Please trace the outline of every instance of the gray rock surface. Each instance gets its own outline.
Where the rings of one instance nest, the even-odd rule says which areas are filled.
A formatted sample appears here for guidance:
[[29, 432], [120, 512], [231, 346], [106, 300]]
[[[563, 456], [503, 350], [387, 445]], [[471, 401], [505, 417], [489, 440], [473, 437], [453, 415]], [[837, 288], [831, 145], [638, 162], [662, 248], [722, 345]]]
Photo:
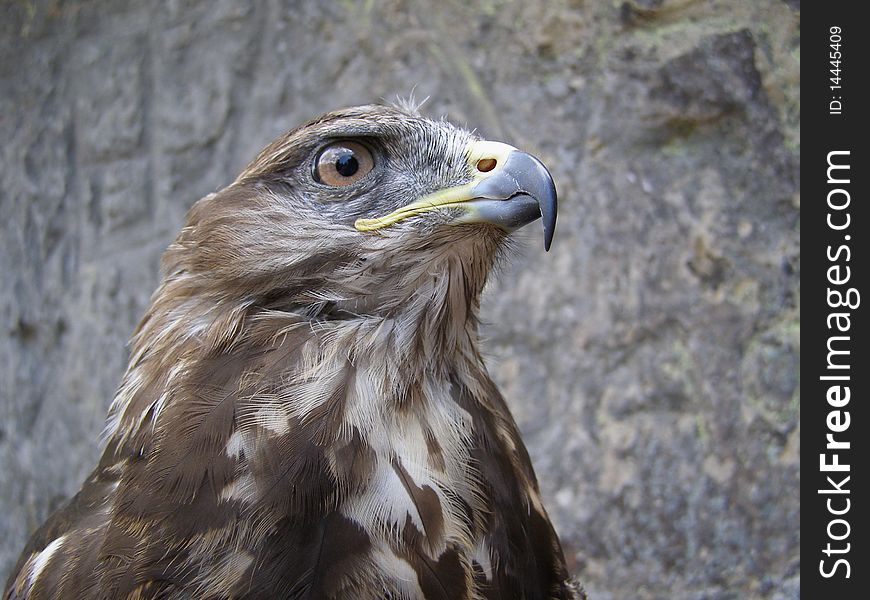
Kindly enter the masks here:
[[194, 200], [228, 183], [259, 148], [282, 131], [328, 109], [413, 94], [430, 98], [425, 109], [537, 153], [552, 170], [561, 194], [560, 219], [552, 253], [542, 253], [538, 227], [526, 228], [527, 249], [488, 289], [484, 309], [490, 368], [507, 396], [525, 435], [551, 513], [575, 568], [598, 600], [630, 598], [799, 598], [799, 135], [799, 3], [780, 1], [631, 0], [624, 2], [487, 0], [435, 3], [416, 1], [257, 2], [5, 1], [0, 26], [0, 315], [0, 578], [4, 579], [31, 530], [76, 489], [97, 459], [103, 416], [126, 363], [125, 342], [158, 281], [158, 259]]

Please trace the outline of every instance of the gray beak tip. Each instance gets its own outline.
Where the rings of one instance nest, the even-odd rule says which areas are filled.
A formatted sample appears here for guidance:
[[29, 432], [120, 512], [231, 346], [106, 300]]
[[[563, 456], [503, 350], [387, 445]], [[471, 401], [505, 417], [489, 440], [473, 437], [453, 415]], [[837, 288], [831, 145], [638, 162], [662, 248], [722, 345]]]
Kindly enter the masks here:
[[539, 199], [539, 204], [541, 211], [544, 234], [544, 245], [545, 251], [549, 252], [554, 235], [557, 217], [557, 195], [554, 182], [549, 178], [549, 189]]
[[549, 251], [553, 239], [557, 217], [557, 194], [554, 182], [550, 173], [540, 160], [533, 156], [521, 151], [516, 151], [509, 156], [505, 171], [511, 175], [518, 190], [529, 195], [537, 201], [542, 221], [544, 233], [544, 245], [545, 251]]

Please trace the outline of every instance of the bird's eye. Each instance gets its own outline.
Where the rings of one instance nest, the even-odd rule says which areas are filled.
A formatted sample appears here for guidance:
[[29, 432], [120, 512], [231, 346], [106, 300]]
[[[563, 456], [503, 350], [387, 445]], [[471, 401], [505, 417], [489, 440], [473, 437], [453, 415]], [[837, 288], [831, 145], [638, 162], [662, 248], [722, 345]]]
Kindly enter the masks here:
[[371, 153], [366, 147], [359, 143], [350, 141], [341, 141], [326, 146], [319, 154], [315, 162], [314, 177], [318, 182], [332, 186], [346, 186], [354, 183], [370, 172], [374, 166], [374, 161]]

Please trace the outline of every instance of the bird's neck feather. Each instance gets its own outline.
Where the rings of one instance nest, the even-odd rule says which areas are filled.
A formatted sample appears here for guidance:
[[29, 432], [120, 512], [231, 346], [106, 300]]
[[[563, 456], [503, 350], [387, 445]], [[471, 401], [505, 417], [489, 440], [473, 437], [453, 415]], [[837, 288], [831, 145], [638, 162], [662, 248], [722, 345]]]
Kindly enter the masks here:
[[[393, 539], [397, 527], [417, 528], [437, 556], [452, 542], [475, 548], [467, 509], [479, 531], [485, 531], [490, 504], [516, 503], [510, 514], [543, 514], [533, 474], [513, 420], [484, 367], [477, 345], [477, 309], [490, 259], [465, 261], [449, 253], [421, 265], [404, 264], [397, 284], [416, 278], [414, 288], [384, 288], [379, 299], [392, 310], [324, 319], [304, 310], [282, 309], [239, 298], [233, 301], [197, 290], [193, 275], [180, 272], [164, 281], [134, 337], [130, 365], [110, 411], [108, 444], [99, 468], [107, 480], [131, 465], [137, 489], [178, 504], [238, 502], [270, 528], [286, 514], [324, 513], [338, 509], [376, 538]], [[502, 495], [486, 501], [479, 471], [469, 466], [474, 460], [499, 467], [495, 471], [508, 474], [485, 493]], [[461, 504], [434, 490], [451, 490], [468, 504]], [[424, 499], [435, 506], [428, 513]]]
[[288, 357], [268, 368], [289, 373], [314, 372], [331, 361], [333, 372], [339, 363], [352, 367], [363, 357], [375, 379], [376, 397], [386, 406], [407, 403], [413, 383], [432, 377], [445, 381], [457, 373], [485, 372], [478, 348], [478, 302], [495, 255], [490, 248], [474, 248], [482, 242], [471, 240], [469, 246], [424, 254], [402, 253], [384, 263], [372, 259], [334, 270], [319, 289], [309, 289], [292, 297], [264, 302], [256, 296], [227, 297], [211, 292], [207, 278], [184, 271], [167, 275], [134, 335], [129, 366], [111, 407], [106, 430], [109, 437], [127, 438], [159, 415], [174, 398], [173, 389], [182, 384], [191, 364], [228, 355], [241, 362], [240, 372], [262, 368], [255, 365], [261, 354], [282, 346]]

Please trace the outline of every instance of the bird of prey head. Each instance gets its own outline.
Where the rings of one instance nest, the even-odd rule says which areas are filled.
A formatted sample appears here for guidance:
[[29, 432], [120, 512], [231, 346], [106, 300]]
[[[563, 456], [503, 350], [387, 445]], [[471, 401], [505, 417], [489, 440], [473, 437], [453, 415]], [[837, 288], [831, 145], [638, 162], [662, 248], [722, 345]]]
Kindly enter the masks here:
[[510, 232], [542, 217], [545, 248], [549, 248], [556, 220], [556, 192], [550, 175], [539, 160], [506, 144], [481, 140], [463, 129], [398, 108], [365, 106], [328, 113], [290, 132], [266, 147], [230, 186], [197, 202], [163, 260], [164, 278], [135, 333], [128, 368], [109, 410], [105, 454], [78, 494], [33, 535], [7, 585], [5, 598], [192, 598], [563, 599], [584, 597], [567, 572], [561, 546], [544, 509], [529, 458], [506, 404], [487, 372], [478, 349], [478, 300], [491, 267]]

